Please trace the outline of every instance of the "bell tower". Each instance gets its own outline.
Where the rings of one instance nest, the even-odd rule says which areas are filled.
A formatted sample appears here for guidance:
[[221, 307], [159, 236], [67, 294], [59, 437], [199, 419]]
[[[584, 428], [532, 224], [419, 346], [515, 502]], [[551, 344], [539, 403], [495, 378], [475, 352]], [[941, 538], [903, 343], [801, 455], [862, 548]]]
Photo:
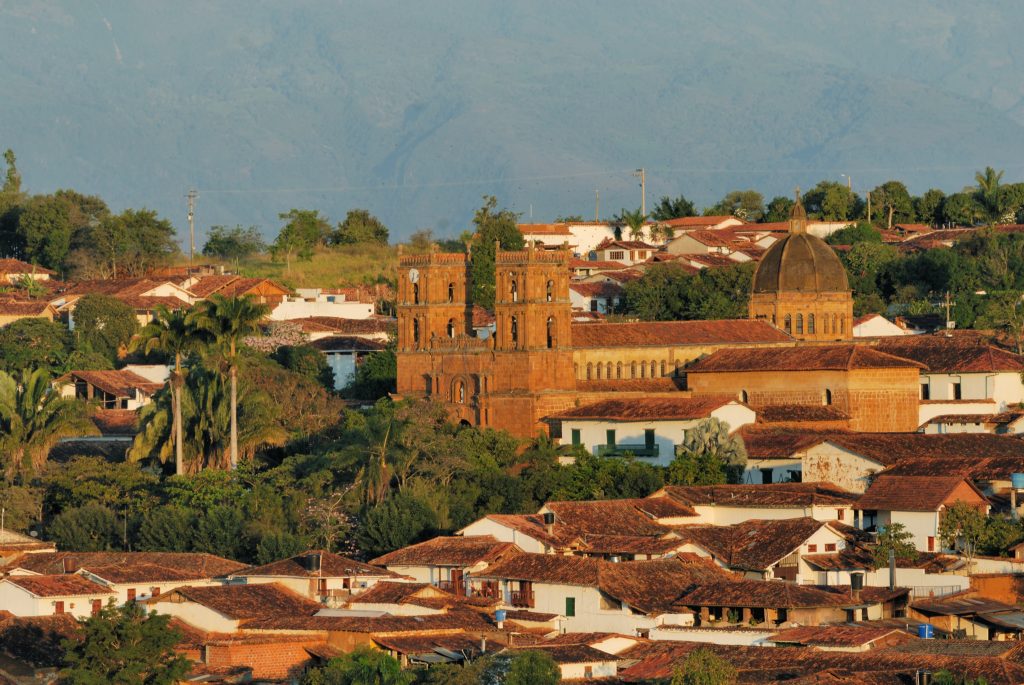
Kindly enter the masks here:
[[450, 339], [471, 334], [471, 309], [468, 303], [468, 262], [466, 253], [439, 253], [435, 244], [428, 254], [399, 256], [397, 307], [398, 350], [402, 352], [427, 351], [433, 339], [444, 338]]
[[502, 351], [534, 351], [570, 348], [571, 305], [569, 295], [569, 254], [567, 249], [551, 251], [537, 249], [536, 245], [531, 243], [524, 251], [502, 252], [496, 245], [495, 302], [496, 327], [494, 349]]

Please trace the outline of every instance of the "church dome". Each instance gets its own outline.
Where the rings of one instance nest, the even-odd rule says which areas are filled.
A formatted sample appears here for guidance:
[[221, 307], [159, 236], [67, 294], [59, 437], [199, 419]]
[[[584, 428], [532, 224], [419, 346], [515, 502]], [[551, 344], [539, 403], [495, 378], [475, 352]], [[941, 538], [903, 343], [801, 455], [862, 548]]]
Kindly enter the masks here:
[[806, 213], [798, 197], [790, 216], [790, 233], [772, 245], [764, 254], [754, 274], [752, 289], [754, 293], [799, 292], [844, 292], [850, 290], [846, 270], [836, 254], [823, 240], [806, 232]]

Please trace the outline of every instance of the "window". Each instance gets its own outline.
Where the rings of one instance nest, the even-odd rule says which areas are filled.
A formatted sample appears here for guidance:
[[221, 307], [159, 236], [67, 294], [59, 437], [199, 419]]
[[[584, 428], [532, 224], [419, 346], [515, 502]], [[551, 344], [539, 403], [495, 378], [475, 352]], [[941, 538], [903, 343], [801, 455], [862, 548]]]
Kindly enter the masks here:
[[64, 601], [55, 601], [54, 606], [55, 609], [54, 613], [59, 615], [65, 613], [64, 606]]
[[575, 597], [565, 597], [565, 617], [574, 617], [576, 614], [576, 602]]
[[796, 317], [796, 334], [801, 335], [804, 333], [804, 320], [803, 315], [798, 313]]
[[131, 602], [135, 600], [136, 596], [136, 591], [134, 588], [131, 588], [127, 589], [127, 601]]
[[831, 390], [826, 388], [824, 392], [823, 399], [823, 404], [827, 406], [832, 404], [833, 400]]
[[91, 616], [97, 616], [100, 614], [102, 607], [102, 600], [98, 599], [91, 600]]
[[454, 303], [455, 287], [455, 283], [449, 283], [448, 288], [448, 303]]
[[606, 432], [606, 442], [609, 447], [614, 447], [616, 443], [616, 430], [612, 429], [608, 429]]
[[546, 324], [546, 328], [547, 348], [551, 350], [554, 346], [555, 326], [555, 322], [553, 317], [548, 317]]
[[962, 384], [959, 382], [953, 382], [952, 385], [952, 399], [957, 400], [962, 400]]
[[553, 291], [554, 285], [553, 280], [548, 280], [546, 286], [546, 302], [553, 302]]
[[930, 386], [928, 381], [923, 381], [921, 385], [920, 399], [925, 400], [930, 400]]
[[829, 319], [828, 315], [824, 315], [822, 321], [822, 330], [823, 334], [829, 334]]
[[593, 369], [593, 365], [592, 363], [588, 363], [586, 369], [586, 377], [587, 381], [592, 379]]
[[518, 301], [518, 291], [517, 282], [514, 278], [511, 282], [510, 293], [512, 303]]
[[589, 665], [584, 665], [584, 675], [585, 679], [589, 679], [593, 678], [593, 666]]
[[832, 331], [834, 335], [840, 332], [838, 326], [838, 316], [834, 314], [832, 318]]
[[636, 362], [631, 362], [630, 369], [630, 378], [636, 378], [637, 376], [637, 367]]
[[815, 315], [812, 313], [808, 315], [807, 322], [807, 334], [815, 334]]
[[789, 334], [793, 333], [792, 332], [792, 318], [790, 314], [786, 314], [784, 318], [784, 331]]
[[817, 545], [815, 544], [808, 544], [807, 547], [807, 552], [810, 553], [816, 553], [817, 551]]
[[655, 429], [645, 429], [645, 449], [649, 450], [653, 450], [655, 446]]
[[608, 253], [608, 255], [610, 260], [623, 260], [625, 257], [625, 251], [612, 251]]
[[154, 597], [158, 596], [160, 593], [160, 587], [152, 587], [151, 590], [151, 596]]
[[571, 429], [571, 438], [573, 446], [577, 446], [581, 444], [581, 429]]
[[825, 543], [824, 548], [825, 552], [834, 552], [838, 549], [836, 543]]
[[603, 364], [599, 362], [596, 366], [596, 378], [597, 380], [601, 380], [603, 376]]
[[935, 552], [935, 536], [928, 536], [927, 541], [927, 547], [929, 552]]
[[616, 378], [621, 380], [622, 376], [622, 363], [620, 362], [616, 364]]
[[845, 509], [837, 509], [837, 520], [842, 521], [844, 520], [845, 516]]
[[739, 397], [741, 402], [744, 403], [748, 403], [749, 401], [749, 396], [748, 391], [744, 389], [740, 391], [740, 395]]
[[420, 338], [419, 319], [413, 319], [413, 339], [415, 347], [419, 348]]
[[640, 378], [646, 378], [646, 362], [641, 361], [640, 364]]
[[418, 283], [413, 284], [413, 304], [419, 304], [419, 287]]
[[512, 316], [511, 321], [510, 330], [512, 346], [514, 349], [518, 347], [518, 322], [516, 316]]
[[842, 335], [845, 331], [845, 315], [840, 315], [839, 320], [839, 327], [838, 332]]
[[663, 378], [666, 374], [666, 362], [662, 361], [660, 365], [660, 374]]
[[592, 298], [590, 301], [590, 312], [599, 312], [599, 300], [596, 298]]
[[454, 319], [449, 319], [447, 326], [447, 334], [449, 338], [455, 338], [455, 323]]

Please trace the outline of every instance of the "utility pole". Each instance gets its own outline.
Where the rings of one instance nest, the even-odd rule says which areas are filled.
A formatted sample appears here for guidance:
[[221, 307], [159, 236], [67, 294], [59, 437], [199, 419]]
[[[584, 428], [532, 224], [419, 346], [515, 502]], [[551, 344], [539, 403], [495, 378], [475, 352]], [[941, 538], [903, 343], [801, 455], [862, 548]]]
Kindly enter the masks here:
[[600, 200], [599, 189], [595, 189], [595, 223], [600, 222], [599, 215], [599, 210]]
[[194, 189], [190, 189], [187, 196], [188, 202], [188, 217], [190, 238], [189, 261], [190, 269], [193, 265], [195, 250], [195, 237], [194, 224], [195, 202], [198, 197], [198, 192]]
[[871, 193], [869, 190], [866, 194], [867, 202], [867, 218], [869, 224], [872, 220], [871, 199]]
[[952, 328], [951, 323], [952, 323], [951, 316], [951, 308], [952, 304], [949, 290], [945, 294], [945, 300], [944, 302], [946, 314], [946, 328], [948, 329]]
[[645, 168], [638, 168], [632, 175], [640, 178], [641, 196], [641, 214], [646, 218], [646, 207], [645, 200], [646, 196], [645, 191]]

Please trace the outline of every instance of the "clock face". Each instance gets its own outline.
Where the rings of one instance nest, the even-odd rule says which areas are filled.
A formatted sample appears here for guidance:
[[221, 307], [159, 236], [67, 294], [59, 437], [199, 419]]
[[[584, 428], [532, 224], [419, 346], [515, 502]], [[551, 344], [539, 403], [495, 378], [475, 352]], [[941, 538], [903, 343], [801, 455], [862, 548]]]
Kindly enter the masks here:
[[409, 281], [414, 284], [419, 282], [419, 273], [418, 269], [414, 268], [409, 271]]

